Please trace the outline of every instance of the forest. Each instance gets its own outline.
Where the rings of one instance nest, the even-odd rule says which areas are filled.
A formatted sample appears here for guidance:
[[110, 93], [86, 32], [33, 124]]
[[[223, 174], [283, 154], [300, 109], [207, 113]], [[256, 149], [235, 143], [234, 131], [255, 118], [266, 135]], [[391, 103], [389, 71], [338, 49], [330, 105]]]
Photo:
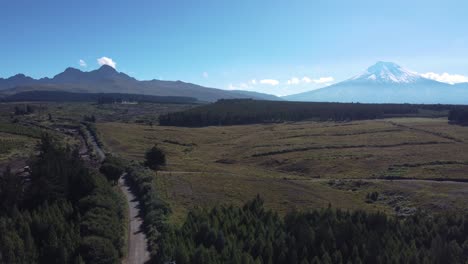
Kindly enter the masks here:
[[[142, 206], [145, 232], [148, 237], [152, 257], [150, 262], [155, 264], [170, 263], [185, 264], [234, 263], [296, 264], [329, 263], [464, 263], [468, 260], [468, 215], [460, 213], [432, 214], [422, 211], [404, 218], [398, 218], [382, 212], [369, 212], [360, 210], [348, 211], [329, 207], [307, 211], [293, 211], [282, 217], [275, 212], [265, 208], [263, 199], [259, 196], [240, 207], [222, 204], [211, 208], [205, 207], [197, 207], [189, 212], [182, 225], [175, 225], [167, 222], [167, 218], [171, 211], [169, 206], [158, 197], [158, 193], [154, 186], [154, 174], [139, 164], [134, 163], [127, 167], [127, 177]], [[369, 200], [374, 195], [370, 193]]]
[[239, 208], [231, 206], [217, 206], [211, 209], [196, 209], [188, 214], [186, 221], [181, 227], [169, 229], [162, 234], [156, 263], [167, 263], [174, 260], [176, 264], [195, 263], [276, 263], [280, 264], [335, 263], [465, 263], [468, 259], [468, 220], [466, 215], [441, 215], [431, 216], [420, 213], [402, 220], [377, 212], [345, 211], [328, 208], [306, 212], [292, 212], [282, 218], [272, 211], [265, 209], [262, 198], [258, 197]]
[[123, 256], [125, 243], [124, 234], [126, 229], [124, 199], [102, 175], [86, 166], [80, 158], [77, 150], [62, 146], [50, 136], [44, 135], [38, 148], [39, 156], [31, 158], [28, 169], [21, 174], [17, 174], [8, 169], [0, 176], [0, 263], [116, 263]]
[[452, 109], [449, 113], [449, 118], [448, 116], [449, 122], [456, 124], [463, 125], [465, 126], [468, 125], [468, 108], [466, 107], [464, 108], [460, 108]]
[[349, 103], [321, 103], [299, 102], [275, 101], [260, 101], [248, 99], [232, 99], [230, 100], [220, 100], [212, 104], [197, 107], [181, 112], [168, 113], [159, 117], [160, 125], [169, 126], [179, 126], [196, 127], [216, 125], [230, 125], [283, 122], [288, 121], [301, 121], [306, 120], [329, 121], [347, 121], [382, 118], [392, 116], [416, 115], [421, 108], [428, 110], [438, 111], [456, 107], [457, 106], [431, 105], [389, 104], [371, 104]]
[[173, 96], [160, 96], [136, 94], [112, 93], [80, 93], [74, 92], [52, 91], [45, 91], [37, 90], [35, 91], [27, 91], [4, 97], [0, 101], [11, 102], [39, 101], [44, 102], [96, 102], [99, 104], [116, 103], [120, 103], [124, 101], [131, 102], [162, 103], [196, 103], [197, 99], [191, 97]]

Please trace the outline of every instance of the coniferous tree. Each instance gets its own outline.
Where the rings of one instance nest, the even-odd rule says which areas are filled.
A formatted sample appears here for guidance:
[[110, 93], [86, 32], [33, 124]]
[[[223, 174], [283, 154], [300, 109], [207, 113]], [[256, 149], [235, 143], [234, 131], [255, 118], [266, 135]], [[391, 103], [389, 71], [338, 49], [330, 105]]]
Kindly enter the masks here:
[[154, 170], [160, 169], [159, 168], [159, 167], [166, 164], [166, 157], [163, 151], [160, 149], [155, 145], [145, 153], [145, 165]]

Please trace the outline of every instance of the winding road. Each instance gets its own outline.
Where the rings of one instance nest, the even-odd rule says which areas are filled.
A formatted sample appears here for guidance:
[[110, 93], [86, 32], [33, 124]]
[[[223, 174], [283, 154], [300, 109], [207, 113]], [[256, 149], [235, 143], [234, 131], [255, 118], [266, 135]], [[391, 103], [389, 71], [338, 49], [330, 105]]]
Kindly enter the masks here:
[[[118, 184], [121, 190], [124, 194], [126, 198], [129, 210], [128, 214], [129, 218], [128, 233], [128, 249], [126, 258], [122, 260], [122, 263], [127, 264], [142, 264], [148, 262], [150, 258], [150, 254], [148, 250], [148, 244], [146, 234], [142, 231], [143, 227], [143, 221], [141, 217], [139, 201], [136, 198], [132, 192], [130, 186], [126, 183], [125, 178], [126, 174], [123, 174], [119, 180]], [[91, 142], [92, 147], [95, 151], [98, 160], [101, 162], [105, 159], [105, 153], [99, 145], [98, 145], [96, 140], [91, 133], [87, 133]]]

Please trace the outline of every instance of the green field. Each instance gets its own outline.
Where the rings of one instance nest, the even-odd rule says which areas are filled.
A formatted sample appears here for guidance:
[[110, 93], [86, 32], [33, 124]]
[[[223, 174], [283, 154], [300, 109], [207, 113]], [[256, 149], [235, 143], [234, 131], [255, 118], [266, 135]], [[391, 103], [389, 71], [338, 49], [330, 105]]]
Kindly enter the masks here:
[[[229, 203], [240, 204], [258, 194], [265, 198], [268, 207], [284, 213], [293, 209], [307, 209], [331, 205], [347, 209], [363, 209], [393, 211], [402, 207], [441, 210], [466, 210], [464, 203], [468, 202], [464, 184], [427, 181], [396, 181], [380, 180], [385, 178], [432, 179], [468, 179], [468, 144], [468, 128], [448, 125], [446, 119], [410, 118], [398, 118], [367, 121], [359, 121], [342, 123], [326, 122], [306, 122], [275, 124], [193, 128], [149, 126], [134, 124], [112, 123], [99, 123], [98, 128], [107, 149], [131, 160], [142, 161], [145, 150], [156, 144], [167, 152], [168, 165], [155, 175], [161, 195], [171, 204], [174, 212], [173, 219], [178, 222], [183, 219], [188, 209], [198, 205], [211, 205], [219, 203]], [[374, 190], [380, 193], [380, 200], [371, 203], [366, 202], [366, 195]]]

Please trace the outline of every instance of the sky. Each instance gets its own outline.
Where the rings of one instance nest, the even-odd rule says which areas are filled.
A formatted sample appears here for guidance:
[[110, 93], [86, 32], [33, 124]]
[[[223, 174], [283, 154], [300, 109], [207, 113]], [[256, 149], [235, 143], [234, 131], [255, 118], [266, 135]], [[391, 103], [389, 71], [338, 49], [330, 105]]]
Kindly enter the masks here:
[[317, 89], [349, 78], [360, 73], [377, 61], [391, 61], [427, 77], [451, 83], [468, 81], [468, 1], [459, 0], [431, 1], [393, 1], [281, 0], [190, 0], [137, 0], [133, 1], [83, 0], [79, 1], [25, 0], [0, 0], [0, 77], [6, 78], [21, 72], [35, 78], [54, 76], [69, 66], [86, 71], [94, 70], [104, 63], [141, 80], [157, 79], [186, 81], [214, 88], [251, 90], [279, 95], [287, 95]]

